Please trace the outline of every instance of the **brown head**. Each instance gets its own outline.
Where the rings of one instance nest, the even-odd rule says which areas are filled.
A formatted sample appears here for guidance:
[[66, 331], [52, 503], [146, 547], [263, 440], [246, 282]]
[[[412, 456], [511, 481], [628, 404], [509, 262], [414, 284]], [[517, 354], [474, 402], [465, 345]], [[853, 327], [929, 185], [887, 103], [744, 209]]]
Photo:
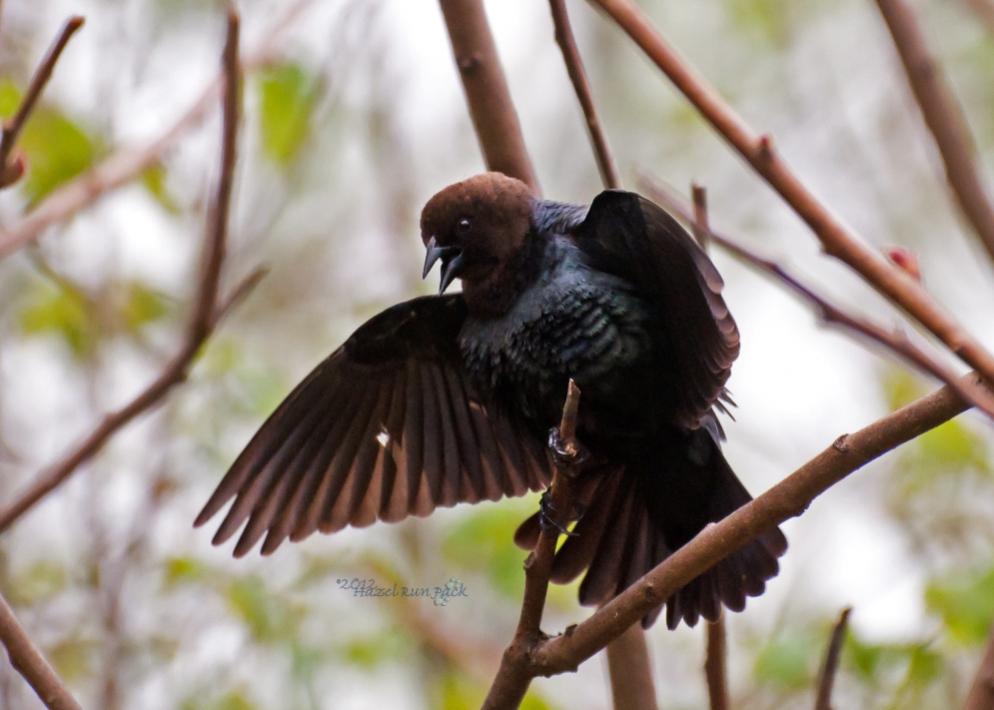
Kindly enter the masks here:
[[531, 231], [533, 195], [525, 183], [497, 172], [487, 172], [443, 188], [428, 201], [421, 214], [421, 236], [427, 250], [423, 276], [427, 275], [437, 260], [442, 262], [440, 293], [444, 291], [456, 277], [462, 279], [464, 293], [482, 293], [499, 282], [508, 264], [521, 253]]

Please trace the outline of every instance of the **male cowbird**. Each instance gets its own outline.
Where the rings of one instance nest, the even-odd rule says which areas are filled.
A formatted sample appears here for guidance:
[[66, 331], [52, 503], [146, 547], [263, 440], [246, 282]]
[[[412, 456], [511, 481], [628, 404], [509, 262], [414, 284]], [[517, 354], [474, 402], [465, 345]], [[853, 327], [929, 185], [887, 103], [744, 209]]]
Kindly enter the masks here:
[[[664, 210], [636, 193], [612, 190], [600, 193], [589, 207], [536, 199], [524, 183], [498, 173], [485, 173], [447, 187], [429, 200], [421, 215], [421, 235], [427, 249], [424, 276], [441, 261], [441, 293], [395, 305], [365, 323], [290, 393], [238, 457], [196, 520], [199, 526], [235, 498], [213, 541], [220, 545], [247, 521], [234, 553], [244, 555], [265, 534], [262, 553], [269, 554], [285, 539], [430, 513], [435, 507], [497, 499], [544, 488], [551, 477], [545, 442], [559, 418], [571, 376], [582, 390], [577, 432], [589, 453], [575, 510], [553, 512], [579, 521], [555, 558], [552, 581], [567, 582], [587, 570], [578, 595], [583, 604], [601, 604], [616, 595], [713, 521], [717, 521], [751, 499], [719, 451], [723, 433], [714, 413], [729, 401], [724, 386], [739, 350], [738, 330], [721, 297], [722, 279], [704, 252]], [[666, 603], [668, 626], [717, 618], [722, 604], [737, 611], [775, 575], [787, 541], [774, 527], [675, 593]], [[520, 527], [517, 542], [533, 546], [539, 529], [537, 516]], [[462, 294], [442, 295], [456, 277], [462, 280]], [[649, 626], [660, 610], [642, 620]]]

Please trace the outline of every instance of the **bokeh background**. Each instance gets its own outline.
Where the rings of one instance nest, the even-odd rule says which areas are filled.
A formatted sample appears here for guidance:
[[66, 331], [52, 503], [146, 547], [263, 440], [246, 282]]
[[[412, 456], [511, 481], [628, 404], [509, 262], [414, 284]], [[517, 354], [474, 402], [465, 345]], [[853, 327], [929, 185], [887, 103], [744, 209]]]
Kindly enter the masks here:
[[[270, 273], [205, 346], [187, 383], [118, 436], [98, 457], [0, 537], [0, 588], [86, 707], [203, 710], [354, 708], [464, 708], [478, 705], [516, 621], [524, 556], [511, 542], [512, 530], [537, 504], [527, 499], [440, 511], [430, 518], [323, 536], [237, 561], [190, 523], [233, 457], [293, 384], [366, 318], [396, 301], [435, 290], [420, 280], [419, 208], [436, 189], [483, 169], [437, 6], [431, 2], [332, 0], [307, 2], [284, 24], [289, 2], [242, 0], [243, 47], [275, 50], [268, 67], [247, 75], [225, 286], [262, 264]], [[938, 428], [854, 475], [784, 526], [792, 546], [767, 594], [728, 619], [733, 706], [754, 709], [808, 707], [831, 623], [844, 604], [854, 608], [835, 697], [839, 708], [946, 708], [963, 697], [994, 615], [994, 441], [990, 423], [971, 413]], [[904, 245], [919, 254], [927, 287], [990, 347], [994, 347], [994, 269], [951, 207], [941, 170], [881, 20], [870, 0], [723, 0], [712, 2], [641, 2], [665, 33], [755, 127], [773, 134], [782, 153], [817, 193], [875, 246]], [[190, 305], [208, 198], [218, 171], [219, 115], [213, 105], [150, 169], [0, 263], [0, 500], [8, 500], [52, 460], [150, 380], [177, 346]], [[220, 3], [197, 0], [6, 0], [0, 16], [0, 114], [11, 115], [32, 70], [65, 15], [81, 12], [88, 22], [71, 43], [20, 143], [29, 163], [28, 177], [0, 195], [0, 223], [7, 229], [54, 189], [117, 151], [141, 150], [174, 125], [216, 74], [225, 25]], [[750, 489], [758, 494], [834, 440], [935, 387], [877, 350], [819, 326], [811, 312], [772, 282], [716, 252], [744, 344], [729, 385], [738, 404], [726, 454]], [[836, 301], [889, 323], [899, 322], [893, 310], [844, 268], [822, 256], [807, 229], [724, 145], [616, 28], [582, 2], [569, 2], [577, 37], [626, 186], [646, 171], [686, 192], [692, 179], [708, 186], [713, 224], [792, 268]], [[487, 2], [493, 29], [544, 192], [555, 199], [586, 202], [601, 188], [544, 2]], [[929, 38], [964, 106], [986, 171], [994, 162], [994, 30], [977, 11], [984, 0], [914, 0]], [[648, 633], [661, 707], [704, 708], [703, 630], [655, 627]], [[598, 656], [574, 674], [533, 683], [527, 708], [601, 708], [610, 704], [605, 662]], [[335, 580], [356, 578], [428, 588], [459, 579], [468, 594], [448, 601], [355, 597]], [[0, 709], [42, 707], [5, 660], [0, 666]], [[553, 589], [545, 628], [552, 632], [585, 616], [570, 587]]]

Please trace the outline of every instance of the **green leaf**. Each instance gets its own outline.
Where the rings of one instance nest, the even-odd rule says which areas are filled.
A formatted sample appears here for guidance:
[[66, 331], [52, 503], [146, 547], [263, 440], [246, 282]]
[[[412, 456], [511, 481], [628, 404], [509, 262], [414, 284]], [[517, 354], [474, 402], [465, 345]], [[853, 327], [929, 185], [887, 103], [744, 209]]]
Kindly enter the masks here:
[[181, 705], [181, 710], [254, 710], [257, 706], [243, 690], [237, 689], [228, 692], [212, 701], [205, 702], [204, 698], [200, 695], [185, 699]]
[[83, 127], [56, 109], [44, 106], [37, 107], [27, 122], [18, 143], [27, 158], [27, 174], [22, 186], [30, 202], [36, 202], [56, 188], [91, 167], [99, 151], [98, 143], [86, 133]]
[[66, 588], [68, 580], [65, 569], [54, 561], [40, 560], [29, 566], [12, 580], [9, 586], [8, 596], [12, 605], [29, 605], [42, 602], [53, 597]]
[[20, 103], [22, 95], [21, 91], [15, 84], [8, 79], [2, 79], [0, 82], [0, 118], [9, 118], [14, 115]]
[[99, 657], [100, 646], [97, 642], [76, 637], [71, 637], [60, 641], [46, 649], [46, 656], [61, 677], [66, 680], [73, 681], [84, 678], [92, 673], [94, 660]]
[[190, 557], [170, 557], [164, 563], [164, 581], [167, 589], [186, 584], [197, 583], [209, 577], [209, 570], [203, 563]]
[[259, 106], [262, 147], [266, 156], [278, 165], [285, 167], [292, 163], [309, 134], [311, 118], [316, 97], [316, 81], [297, 64], [285, 64], [261, 73], [259, 80]]
[[925, 600], [927, 608], [941, 617], [951, 638], [961, 644], [973, 646], [983, 644], [994, 619], [994, 565], [986, 569], [973, 570], [945, 575], [941, 578], [933, 581], [926, 587]]
[[773, 640], [759, 651], [754, 661], [753, 674], [757, 681], [788, 690], [797, 690], [810, 687], [817, 661], [817, 655], [822, 644], [815, 634], [804, 634], [797, 632], [791, 632]]
[[97, 330], [88, 311], [88, 305], [81, 295], [70, 289], [56, 288], [48, 284], [39, 286], [27, 299], [27, 304], [18, 316], [21, 329], [25, 335], [58, 335], [70, 349], [74, 355], [81, 358], [91, 352], [97, 338]]
[[153, 199], [169, 214], [176, 215], [181, 212], [181, 208], [169, 191], [167, 185], [167, 173], [161, 163], [156, 163], [144, 171], [141, 176], [141, 183]]
[[354, 638], [347, 641], [338, 649], [341, 654], [349, 663], [370, 671], [385, 662], [399, 658], [410, 650], [410, 642], [403, 628], [393, 627], [374, 634]]
[[145, 325], [163, 318], [169, 312], [169, 302], [166, 296], [137, 281], [130, 281], [125, 285], [126, 293], [121, 315], [128, 330], [133, 333], [138, 331]]
[[277, 595], [266, 588], [261, 578], [254, 575], [233, 581], [226, 590], [226, 598], [230, 607], [245, 623], [253, 637], [261, 643], [275, 643], [294, 639], [302, 616], [301, 611], [293, 608]]

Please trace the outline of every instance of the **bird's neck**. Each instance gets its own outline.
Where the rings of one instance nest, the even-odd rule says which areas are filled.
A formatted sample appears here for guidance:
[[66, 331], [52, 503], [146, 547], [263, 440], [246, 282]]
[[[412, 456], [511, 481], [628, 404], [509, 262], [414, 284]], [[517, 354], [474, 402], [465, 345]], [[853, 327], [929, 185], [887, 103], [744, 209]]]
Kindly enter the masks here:
[[544, 261], [543, 255], [549, 241], [540, 234], [530, 233], [517, 251], [493, 270], [486, 278], [479, 281], [463, 282], [462, 292], [471, 316], [478, 318], [492, 318], [499, 317], [507, 313], [524, 291], [538, 280]]

